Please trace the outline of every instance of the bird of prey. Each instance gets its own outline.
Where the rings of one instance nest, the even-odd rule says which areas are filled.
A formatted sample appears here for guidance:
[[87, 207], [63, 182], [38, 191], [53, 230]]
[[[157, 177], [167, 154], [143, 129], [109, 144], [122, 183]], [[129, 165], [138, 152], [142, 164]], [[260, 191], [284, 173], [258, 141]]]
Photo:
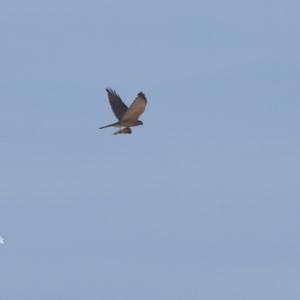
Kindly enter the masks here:
[[111, 107], [115, 115], [118, 120], [118, 122], [98, 128], [101, 129], [111, 127], [117, 127], [120, 129], [113, 134], [131, 134], [132, 131], [130, 127], [136, 126], [143, 125], [142, 121], [138, 120], [139, 116], [144, 112], [147, 102], [145, 94], [141, 92], [139, 93], [129, 108], [124, 103], [118, 94], [114, 90], [110, 88], [106, 88], [106, 89]]

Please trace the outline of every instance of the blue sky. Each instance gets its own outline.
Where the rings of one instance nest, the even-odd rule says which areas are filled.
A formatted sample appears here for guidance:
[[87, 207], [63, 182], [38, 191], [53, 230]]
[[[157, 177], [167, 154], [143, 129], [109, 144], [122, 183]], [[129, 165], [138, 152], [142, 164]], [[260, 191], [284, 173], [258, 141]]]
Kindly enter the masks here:
[[[1, 53], [0, 86], [1, 175], [0, 182], [0, 235], [5, 241], [0, 246], [0, 264], [1, 300], [73, 299], [150, 299], [262, 300], [300, 299], [300, 262], [299, 255], [300, 167], [299, 116], [300, 40], [299, 1], [66, 1], [20, 1], [1, 1], [0, 17]], [[133, 134], [113, 136], [114, 129], [97, 129], [114, 121], [105, 90], [106, 86], [115, 89], [128, 106], [141, 90], [146, 94], [149, 103], [141, 118], [145, 125], [133, 129]]]

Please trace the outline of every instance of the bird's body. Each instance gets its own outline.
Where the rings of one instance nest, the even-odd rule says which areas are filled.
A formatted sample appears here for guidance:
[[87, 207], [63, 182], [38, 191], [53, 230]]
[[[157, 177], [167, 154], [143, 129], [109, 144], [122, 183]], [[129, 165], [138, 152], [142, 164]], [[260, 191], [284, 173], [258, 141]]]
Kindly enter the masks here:
[[[147, 102], [147, 100], [144, 93], [140, 92], [135, 99], [129, 108], [126, 106], [118, 94], [114, 90], [106, 88], [108, 95], [109, 101], [112, 109], [115, 115], [119, 121], [115, 123], [98, 128], [101, 129], [111, 127], [119, 127], [119, 131], [114, 134], [121, 133], [132, 133], [130, 127], [136, 126], [143, 125], [142, 121], [138, 120], [139, 116], [144, 112]], [[123, 129], [122, 131], [122, 127], [126, 127]]]
[[138, 121], [127, 120], [123, 120], [125, 121], [120, 121], [112, 124], [101, 127], [98, 129], [101, 129], [109, 127], [131, 127], [135, 126], [142, 125], [141, 121], [137, 120]]

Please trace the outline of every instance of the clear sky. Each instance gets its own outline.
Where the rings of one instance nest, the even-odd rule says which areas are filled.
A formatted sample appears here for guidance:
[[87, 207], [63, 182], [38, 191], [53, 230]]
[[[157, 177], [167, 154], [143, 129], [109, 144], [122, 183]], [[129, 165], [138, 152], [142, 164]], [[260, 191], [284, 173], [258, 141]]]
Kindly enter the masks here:
[[[300, 201], [300, 119], [300, 32], [300, 1], [231, 1], [141, 1], [1, 0], [0, 5], [0, 131], [1, 135], [0, 210], [0, 235], [5, 241], [0, 246], [0, 300], [106, 299], [139, 300], [226, 299], [235, 300], [300, 299]], [[133, 134], [113, 136], [114, 128], [97, 129], [102, 126], [115, 122], [105, 91], [106, 87], [114, 88], [128, 106], [142, 90], [149, 100], [146, 110], [141, 119], [145, 125], [133, 128]]]

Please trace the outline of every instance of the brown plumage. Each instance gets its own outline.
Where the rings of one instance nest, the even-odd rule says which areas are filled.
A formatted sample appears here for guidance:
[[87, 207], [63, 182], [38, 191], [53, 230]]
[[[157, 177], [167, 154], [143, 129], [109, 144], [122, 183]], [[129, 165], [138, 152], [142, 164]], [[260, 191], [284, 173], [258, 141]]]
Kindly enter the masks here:
[[[108, 88], [106, 89], [111, 107], [115, 115], [118, 120], [118, 122], [98, 128], [101, 129], [114, 126], [115, 127], [119, 127], [119, 131], [114, 134], [123, 133], [130, 133], [133, 131], [128, 127], [143, 125], [142, 121], [138, 120], [139, 116], [144, 112], [147, 102], [145, 94], [141, 92], [139, 93], [129, 108], [124, 103], [120, 97], [113, 89]], [[123, 129], [122, 131], [122, 127], [126, 127]]]

